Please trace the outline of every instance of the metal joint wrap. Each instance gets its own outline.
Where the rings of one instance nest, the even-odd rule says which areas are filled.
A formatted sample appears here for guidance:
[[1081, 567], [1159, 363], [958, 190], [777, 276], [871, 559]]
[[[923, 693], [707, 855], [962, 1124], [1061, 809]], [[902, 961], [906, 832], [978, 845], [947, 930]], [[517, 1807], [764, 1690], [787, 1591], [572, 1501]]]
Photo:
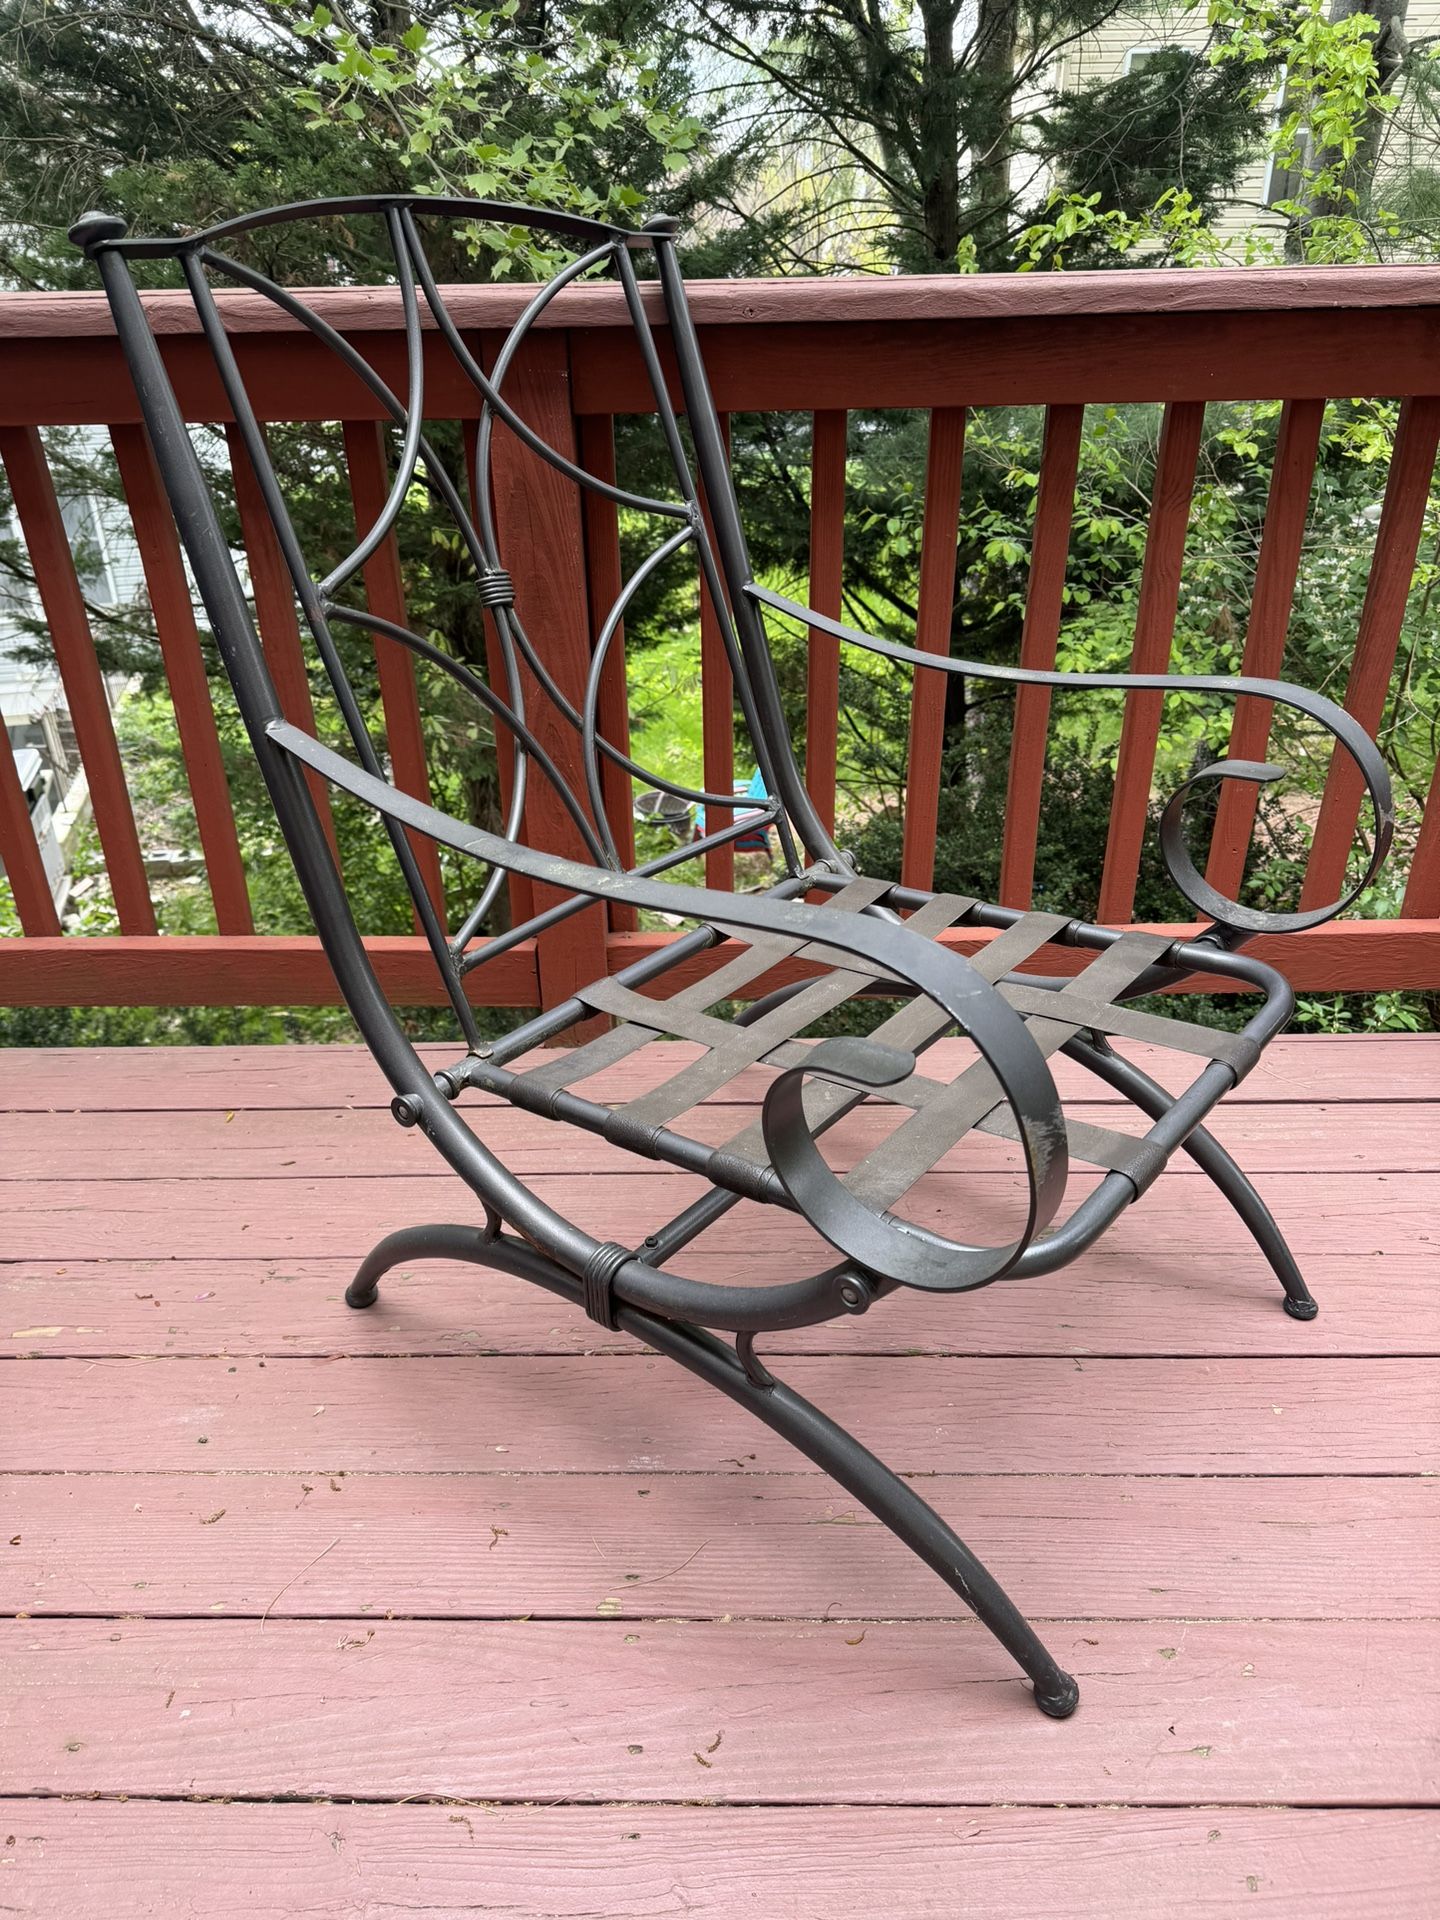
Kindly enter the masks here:
[[617, 1328], [616, 1307], [612, 1288], [615, 1276], [633, 1256], [629, 1250], [615, 1243], [601, 1243], [587, 1261], [580, 1276], [583, 1294], [582, 1304], [587, 1317], [599, 1325], [613, 1331]]
[[503, 568], [493, 567], [478, 576], [478, 595], [482, 605], [488, 607], [513, 606], [515, 598], [512, 577]]

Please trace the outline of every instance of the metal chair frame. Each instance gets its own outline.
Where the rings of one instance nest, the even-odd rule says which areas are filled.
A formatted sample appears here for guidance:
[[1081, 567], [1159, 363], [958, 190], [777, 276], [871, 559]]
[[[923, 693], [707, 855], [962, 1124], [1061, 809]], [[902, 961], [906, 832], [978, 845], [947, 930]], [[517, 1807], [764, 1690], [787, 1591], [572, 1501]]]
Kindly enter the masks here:
[[[394, 1091], [394, 1117], [423, 1131], [479, 1200], [483, 1225], [418, 1225], [387, 1236], [364, 1261], [346, 1295], [351, 1307], [371, 1306], [386, 1270], [427, 1257], [458, 1259], [527, 1279], [675, 1359], [789, 1439], [928, 1563], [967, 1603], [1032, 1679], [1037, 1706], [1058, 1719], [1074, 1711], [1079, 1692], [987, 1570], [904, 1480], [771, 1373], [755, 1351], [756, 1336], [862, 1312], [902, 1285], [949, 1293], [1059, 1269], [1087, 1249], [1184, 1149], [1236, 1208], [1281, 1283], [1285, 1310], [1304, 1321], [1318, 1310], [1268, 1208], [1202, 1122], [1289, 1020], [1294, 996], [1281, 974], [1238, 951], [1253, 935], [1318, 925], [1342, 910], [1373, 877], [1394, 830], [1389, 780], [1377, 748], [1349, 714], [1306, 690], [1264, 680], [1029, 671], [956, 660], [867, 635], [754, 581], [719, 419], [711, 397], [668, 217], [631, 232], [577, 217], [483, 201], [377, 196], [280, 207], [178, 239], [127, 238], [123, 220], [90, 213], [71, 232], [99, 269], [188, 559], [318, 932], [348, 1007]], [[1162, 815], [1161, 848], [1175, 884], [1212, 924], [1182, 942], [865, 879], [819, 818], [791, 749], [764, 621], [767, 610], [916, 670], [1057, 688], [1186, 690], [1283, 702], [1325, 727], [1361, 770], [1375, 820], [1364, 876], [1331, 908], [1282, 915], [1226, 900], [1194, 868], [1181, 827], [1184, 800], [1200, 781], [1276, 779], [1276, 766], [1221, 761], [1184, 785]], [[384, 509], [343, 562], [317, 581], [307, 564], [210, 284], [213, 275], [266, 296], [328, 346], [372, 393], [397, 430], [394, 478]], [[659, 565], [686, 548], [699, 558], [768, 800], [701, 792], [643, 767], [598, 726], [601, 672], [632, 595]], [[179, 265], [355, 757], [339, 753], [285, 719], [254, 626], [249, 603], [128, 263], [161, 257]], [[521, 621], [497, 542], [489, 463], [497, 424], [587, 491], [676, 525], [634, 572], [600, 626], [583, 704], [567, 700]], [[586, 471], [540, 437], [505, 396], [506, 377], [534, 322], [564, 286], [597, 271], [620, 281], [673, 470], [675, 498], [643, 497]], [[342, 622], [412, 651], [464, 687], [513, 741], [514, 776], [504, 833], [487, 832], [398, 791], [386, 774], [333, 637]], [[598, 1241], [535, 1195], [480, 1138], [459, 1109], [469, 1088], [597, 1133], [624, 1148], [705, 1177], [709, 1191], [633, 1248]], [[382, 818], [461, 1033], [464, 1056], [432, 1074], [402, 1032], [369, 961], [307, 782], [315, 774]], [[377, 218], [387, 231], [405, 318], [408, 384], [402, 397], [301, 297], [224, 253], [225, 239], [263, 225], [336, 216]], [[342, 597], [390, 532], [414, 483], [450, 515], [467, 548], [504, 668], [499, 688], [422, 637]], [[697, 923], [659, 952], [574, 994], [496, 1043], [481, 1040], [464, 984], [469, 973], [597, 900], [662, 911]], [[575, 247], [576, 257], [534, 294], [487, 371], [461, 337], [426, 259], [424, 217], [522, 225]], [[899, 1197], [975, 1126], [1019, 1143], [1027, 1180], [1026, 1224], [1011, 1244], [989, 1248], [927, 1230], [892, 1212]], [[797, 1211], [836, 1253], [818, 1272], [784, 1284], [707, 1284], [668, 1270], [676, 1254], [744, 1198]], [[704, 839], [627, 871], [606, 821], [600, 760], [708, 810]], [[424, 434], [423, 312], [481, 396], [473, 509]], [[753, 830], [758, 811], [778, 836], [785, 878], [759, 897], [677, 885], [664, 870]], [[1131, 1001], [1202, 971], [1258, 991], [1258, 1009], [1238, 1034], [1137, 1010]], [[573, 1087], [664, 1033], [699, 1041], [701, 1058], [617, 1110]], [[1047, 1061], [1058, 1051], [1081, 1063], [1151, 1118], [1141, 1138], [1066, 1121]], [[746, 1067], [774, 1068], [759, 1122], [717, 1148], [674, 1124]], [[409, 834], [416, 832], [490, 868], [464, 923], [450, 936], [423, 884]], [[816, 1137], [868, 1098], [909, 1109], [904, 1121], [843, 1178], [822, 1159]], [[525, 843], [527, 781], [538, 775], [553, 786], [590, 858], [580, 863]], [[584, 790], [568, 784], [527, 717], [521, 663], [580, 744]], [[693, 469], [634, 268], [637, 253], [653, 257], [694, 452]], [[1114, 1035], [1167, 1043], [1204, 1063], [1176, 1097], [1110, 1047]], [[875, 992], [901, 1003], [875, 1035], [813, 1042], [798, 1037], [821, 1015]], [[566, 898], [475, 945], [508, 875], [523, 875]], [[920, 1071], [926, 1048], [958, 1029], [981, 1057], [948, 1083]], [[732, 1021], [711, 1012], [793, 957], [815, 975], [754, 1000]], [[584, 1044], [521, 1065], [518, 1058], [595, 1013], [620, 1023]], [[1053, 1229], [1072, 1154], [1105, 1169], [1099, 1184]], [[665, 999], [644, 991], [712, 947], [717, 969]], [[1094, 956], [1072, 977], [1018, 969], [1055, 944]], [[996, 934], [972, 962], [938, 943], [937, 934], [960, 923]]]

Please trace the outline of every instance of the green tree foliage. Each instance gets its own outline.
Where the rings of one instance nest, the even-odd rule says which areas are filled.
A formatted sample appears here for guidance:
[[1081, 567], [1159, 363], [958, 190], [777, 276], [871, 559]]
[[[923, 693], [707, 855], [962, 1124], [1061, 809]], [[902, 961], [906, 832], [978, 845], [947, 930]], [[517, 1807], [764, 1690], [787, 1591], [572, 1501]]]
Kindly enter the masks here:
[[[155, 231], [182, 231], [264, 203], [375, 189], [513, 196], [620, 219], [664, 208], [686, 222], [686, 265], [695, 274], [849, 267], [899, 271], [1204, 261], [1237, 257], [1214, 217], [1257, 146], [1268, 143], [1296, 184], [1270, 252], [1331, 261], [1430, 247], [1440, 188], [1396, 128], [1435, 114], [1431, 50], [1405, 44], [1398, 4], [1368, 15], [1322, 0], [1210, 0], [1204, 41], [1097, 84], [1066, 90], [1060, 56], [1118, 11], [1112, 0], [994, 0], [876, 9], [862, 0], [684, 9], [641, 0], [582, 5], [330, 4], [137, 0], [113, 16], [83, 0], [0, 0], [0, 275], [18, 287], [89, 283], [62, 235], [77, 211], [99, 203]], [[1062, 664], [1107, 669], [1129, 662], [1158, 421], [1154, 408], [1089, 409], [1060, 641]], [[1212, 408], [1190, 532], [1174, 659], [1182, 671], [1235, 672], [1240, 660], [1276, 427], [1275, 408]], [[1285, 671], [1338, 694], [1353, 646], [1394, 408], [1338, 403], [1330, 408]], [[1042, 423], [1036, 409], [996, 409], [970, 417], [950, 636], [957, 656], [1014, 660], [1023, 612]], [[924, 420], [894, 413], [851, 420], [845, 609], [859, 624], [908, 640], [915, 617], [925, 463]], [[1121, 709], [1106, 698], [1055, 702], [1037, 897], [1088, 912], [1097, 897]], [[936, 873], [940, 884], [994, 896], [1010, 736], [1010, 697], [956, 677], [948, 690]], [[693, 573], [679, 562], [650, 582], [627, 618], [634, 739], [674, 773], [699, 777], [698, 607]], [[842, 666], [841, 811], [845, 835], [874, 871], [897, 866], [910, 684], [866, 655], [846, 652]], [[105, 660], [136, 678], [121, 730], [148, 842], [195, 845], [157, 652], [142, 608], [94, 611]], [[758, 567], [780, 587], [803, 594], [808, 528], [809, 420], [774, 415], [733, 421], [738, 482]], [[1440, 677], [1428, 639], [1440, 566], [1440, 510], [1433, 504], [1383, 741], [1402, 788], [1402, 832], [1411, 832], [1435, 753]], [[458, 659], [483, 668], [485, 649], [465, 556], [418, 484], [397, 527], [413, 623]], [[306, 551], [324, 569], [354, 538], [338, 433], [300, 426], [275, 430], [273, 448]], [[423, 675], [421, 702], [440, 803], [482, 823], [498, 817], [494, 738], [446, 679]], [[1291, 903], [1326, 762], [1317, 738], [1280, 720], [1276, 750], [1301, 770], [1301, 798], [1265, 801], [1247, 898]], [[261, 926], [287, 932], [307, 923], [227, 694], [218, 717]], [[243, 242], [249, 260], [290, 283], [385, 277], [380, 225], [356, 220], [341, 229], [265, 229]], [[443, 278], [526, 277], [553, 264], [526, 234], [430, 220], [426, 232]], [[373, 820], [340, 808], [341, 852], [368, 928], [403, 932], [408, 913]], [[1160, 784], [1172, 786], [1226, 748], [1229, 709], [1177, 699], [1169, 704]], [[90, 441], [57, 437], [51, 449], [66, 489], [116, 493], [113, 465]], [[621, 422], [621, 477], [645, 489], [661, 483], [664, 456], [648, 423]], [[804, 744], [804, 638], [778, 627], [775, 642], [792, 727]], [[198, 879], [162, 888], [161, 917], [174, 932], [208, 928], [209, 901]], [[346, 660], [378, 737], [384, 727], [370, 646], [346, 642]], [[1150, 850], [1137, 910], [1160, 919], [1184, 914]], [[223, 1020], [202, 1014], [155, 1021], [170, 1036], [218, 1037]], [[632, 565], [653, 543], [653, 527], [622, 513], [622, 546]], [[98, 873], [83, 911], [97, 929], [111, 912]], [[215, 440], [201, 445], [225, 496], [227, 456]], [[458, 433], [436, 424], [438, 450], [459, 471]], [[26, 575], [23, 548], [0, 540], [0, 568]], [[454, 914], [474, 880], [446, 864]], [[1352, 1012], [1316, 1002], [1313, 1023], [1332, 1026]], [[1378, 1017], [1402, 1025], [1415, 1004], [1396, 998]], [[321, 731], [334, 725], [317, 677]], [[1396, 910], [1382, 887], [1367, 909]]]

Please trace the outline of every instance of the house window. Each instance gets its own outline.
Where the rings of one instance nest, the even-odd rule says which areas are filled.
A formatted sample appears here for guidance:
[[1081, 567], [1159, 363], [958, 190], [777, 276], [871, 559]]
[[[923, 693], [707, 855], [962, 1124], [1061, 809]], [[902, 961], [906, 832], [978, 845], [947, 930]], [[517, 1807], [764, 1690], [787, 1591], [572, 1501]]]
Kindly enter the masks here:
[[1168, 50], [1164, 47], [1157, 45], [1142, 45], [1129, 48], [1124, 57], [1122, 71], [1127, 75], [1141, 70], [1156, 57]]
[[[1268, 208], [1298, 198], [1303, 190], [1305, 175], [1313, 167], [1313, 145], [1309, 127], [1300, 127], [1295, 140], [1296, 165], [1286, 165], [1274, 151], [1267, 155], [1261, 202]], [[1270, 98], [1270, 131], [1273, 136], [1290, 112], [1287, 74], [1283, 68]]]

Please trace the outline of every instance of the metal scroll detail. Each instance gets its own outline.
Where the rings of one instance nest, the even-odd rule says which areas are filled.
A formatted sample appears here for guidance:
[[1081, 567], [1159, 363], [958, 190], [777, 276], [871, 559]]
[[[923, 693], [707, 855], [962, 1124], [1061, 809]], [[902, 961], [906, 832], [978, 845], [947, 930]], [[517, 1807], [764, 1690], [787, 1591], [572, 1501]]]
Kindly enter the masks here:
[[868, 634], [752, 582], [746, 590], [751, 599], [840, 640], [915, 667], [1015, 685], [1072, 689], [1209, 693], [1230, 698], [1247, 696], [1287, 706], [1320, 723], [1353, 763], [1362, 780], [1371, 806], [1374, 830], [1369, 856], [1360, 878], [1331, 906], [1289, 913], [1276, 913], [1243, 905], [1222, 894], [1199, 873], [1185, 845], [1182, 824], [1185, 801], [1199, 785], [1229, 778], [1263, 786], [1281, 777], [1284, 770], [1270, 763], [1219, 760], [1187, 780], [1170, 799], [1161, 818], [1160, 843], [1165, 865], [1177, 889], [1237, 945], [1256, 934], [1278, 934], [1321, 925], [1343, 911], [1365, 890], [1388, 854], [1394, 836], [1395, 816], [1390, 773], [1374, 741], [1354, 716], [1325, 697], [1287, 682], [1237, 677], [1048, 671], [979, 663], [926, 652]]
[[[871, 1276], [926, 1291], [964, 1292], [1002, 1278], [1018, 1262], [1038, 1227], [1033, 1209], [1022, 1235], [1005, 1247], [987, 1248], [958, 1243], [885, 1213], [877, 1212], [848, 1189], [822, 1158], [804, 1114], [804, 1079], [813, 1074], [864, 1094], [901, 1083], [917, 1069], [914, 1055], [865, 1039], [843, 1038], [817, 1042], [805, 1063], [780, 1074], [767, 1090], [762, 1113], [763, 1136], [771, 1164], [794, 1205], [819, 1234]], [[1014, 1112], [1019, 1109], [1005, 1076], [1003, 1053], [982, 1049]]]

